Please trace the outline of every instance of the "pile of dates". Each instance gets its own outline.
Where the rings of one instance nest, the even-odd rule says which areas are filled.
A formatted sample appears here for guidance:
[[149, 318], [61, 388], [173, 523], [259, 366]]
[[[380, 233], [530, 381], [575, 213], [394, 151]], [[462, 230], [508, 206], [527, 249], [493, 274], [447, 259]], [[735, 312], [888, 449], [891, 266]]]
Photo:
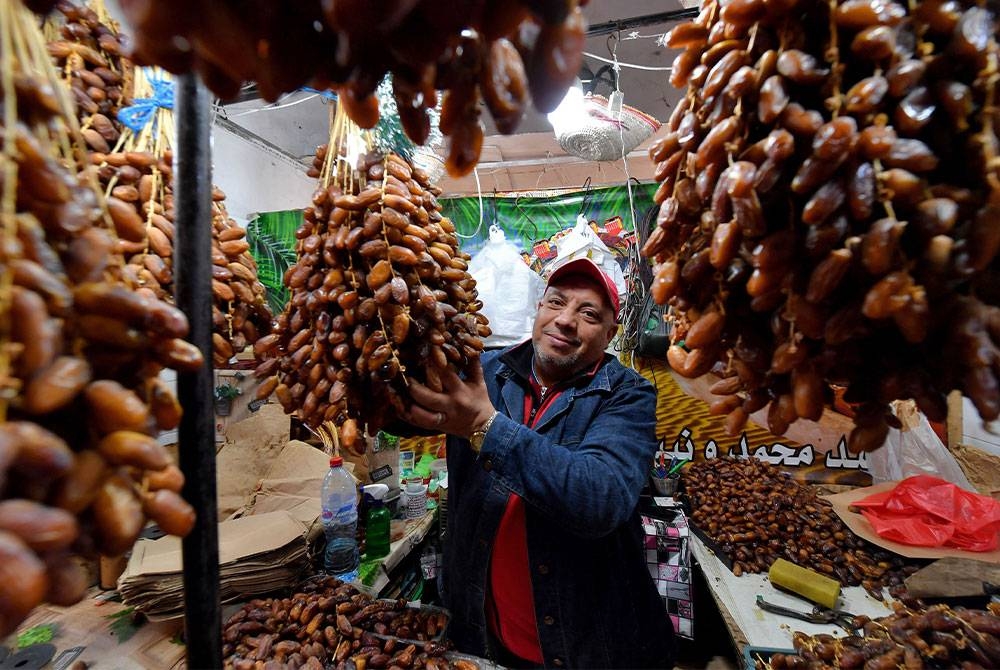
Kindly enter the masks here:
[[130, 548], [149, 517], [170, 534], [185, 535], [194, 523], [194, 511], [179, 495], [184, 479], [154, 435], [179, 424], [181, 409], [171, 391], [157, 377], [164, 367], [190, 371], [203, 365], [199, 350], [183, 340], [189, 327], [184, 314], [146, 290], [133, 288], [122, 275], [123, 258], [115, 253], [116, 241], [92, 183], [64, 167], [71, 159], [56, 150], [70, 123], [68, 114], [59, 114], [58, 80], [50, 62], [31, 57], [46, 51], [33, 16], [14, 2], [0, 8], [0, 53], [14, 57], [0, 63], [16, 82], [12, 89], [0, 91], [6, 111], [17, 119], [13, 127], [0, 126], [0, 134], [12, 140], [3, 147], [6, 170], [0, 183], [0, 200], [5, 208], [0, 221], [0, 580], [0, 636], [6, 636], [41, 601], [69, 605], [83, 597], [89, 579], [77, 556], [120, 555]]
[[90, 150], [106, 153], [116, 146], [120, 138], [122, 127], [117, 118], [118, 110], [131, 104], [126, 94], [131, 76], [132, 65], [122, 56], [125, 47], [121, 37], [113, 27], [103, 22], [93, 9], [85, 5], [80, 6], [66, 0], [56, 4], [65, 21], [58, 28], [61, 39], [48, 42], [47, 47], [63, 79], [69, 86], [76, 106], [83, 137]]
[[[172, 185], [172, 151], [166, 150], [160, 158], [150, 152], [132, 151], [109, 153], [92, 152], [89, 158], [103, 188], [108, 194], [106, 204], [118, 238], [117, 247], [125, 259], [124, 275], [132, 284], [150, 289], [160, 299], [173, 301], [173, 278], [174, 199]], [[226, 215], [223, 192], [215, 187], [213, 194], [212, 260], [213, 320], [213, 361], [216, 367], [225, 367], [230, 358], [270, 331], [272, 317], [263, 286], [258, 280], [256, 263], [250, 253], [244, 230]]]
[[[274, 393], [287, 413], [295, 412], [311, 428], [330, 421], [339, 428], [339, 442], [345, 448], [364, 450], [359, 428], [373, 435], [406, 407], [408, 379], [415, 379], [434, 390], [442, 390], [441, 375], [446, 371], [461, 372], [478, 357], [490, 332], [473, 280], [467, 270], [469, 255], [459, 250], [454, 224], [440, 214], [440, 207], [426, 175], [397, 155], [370, 153], [360, 158], [359, 179], [347, 193], [334, 183], [316, 190], [297, 235], [297, 261], [283, 276], [291, 297], [272, 334], [258, 340], [254, 352], [263, 360], [254, 373], [265, 380], [257, 391], [259, 399]], [[321, 164], [328, 149], [321, 146], [317, 158]]]
[[557, 106], [581, 66], [586, 27], [579, 0], [479, 0], [475, 1], [405, 0], [377, 3], [360, 0], [301, 0], [294, 3], [224, 1], [166, 3], [159, 0], [130, 0], [120, 4], [135, 33], [134, 57], [141, 63], [159, 65], [174, 73], [197, 71], [212, 90], [222, 98], [233, 98], [245, 81], [255, 81], [265, 100], [304, 86], [334, 89], [351, 118], [365, 129], [379, 121], [379, 105], [374, 93], [383, 76], [391, 73], [399, 117], [408, 136], [422, 145], [430, 132], [429, 110], [438, 105], [438, 91], [444, 91], [440, 121], [441, 132], [451, 138], [446, 166], [453, 175], [467, 174], [476, 164], [484, 137], [479, 108], [484, 101], [501, 132], [513, 133], [531, 97], [537, 109], [546, 113]]
[[[231, 616], [223, 627], [223, 652], [225, 669], [248, 670], [258, 668], [425, 668], [429, 670], [476, 670], [475, 664], [464, 660], [450, 660], [445, 657], [448, 646], [430, 639], [441, 634], [441, 615], [406, 607], [406, 600], [377, 600], [332, 577], [323, 576], [308, 580], [289, 598], [253, 599]], [[408, 616], [416, 624], [425, 627], [426, 637], [416, 638], [425, 641], [419, 644], [398, 639], [392, 635], [392, 623]]]
[[692, 520], [726, 555], [736, 576], [746, 573], [766, 573], [777, 557], [824, 574], [844, 585], [861, 585], [875, 598], [883, 600], [882, 588], [888, 586], [892, 595], [901, 595], [904, 578], [919, 569], [919, 565], [906, 563], [900, 556], [883, 550], [854, 535], [833, 510], [829, 502], [818, 497], [812, 489], [793, 480], [774, 465], [753, 459], [745, 460], [722, 458], [690, 463], [682, 472], [682, 484], [691, 502]]
[[[117, 250], [126, 258], [125, 277], [133, 285], [149, 288], [161, 299], [173, 302], [172, 254], [174, 223], [171, 151], [166, 149], [160, 157], [148, 151], [132, 151], [119, 148], [123, 127], [117, 117], [118, 110], [131, 104], [122, 89], [131, 86], [132, 66], [122, 55], [124, 47], [121, 37], [90, 8], [62, 0], [55, 5], [66, 21], [58, 28], [64, 40], [50, 41], [47, 48], [75, 101], [83, 139], [89, 150], [80, 162], [84, 168], [91, 166], [107, 195], [106, 203], [118, 237]], [[213, 364], [223, 368], [231, 358], [270, 330], [272, 316], [243, 230], [225, 213], [225, 195], [217, 188], [213, 190]]]
[[964, 670], [983, 670], [1000, 666], [1000, 607], [992, 603], [987, 610], [975, 610], [937, 605], [927, 608], [909, 609], [898, 603], [894, 603], [895, 612], [889, 616], [873, 620], [858, 616], [855, 622], [861, 634], [838, 638], [828, 635], [811, 636], [797, 631], [793, 636], [794, 654], [774, 654], [766, 662], [758, 659], [755, 664], [757, 670], [841, 669], [892, 670], [899, 668], [954, 668]]
[[723, 377], [712, 412], [726, 415], [729, 432], [738, 434], [750, 414], [768, 405], [766, 426], [779, 436], [798, 418], [817, 420], [832, 397], [831, 385], [845, 386], [855, 425], [848, 444], [853, 451], [876, 449], [898, 422], [888, 409], [890, 401], [911, 397], [931, 420], [944, 420], [947, 393], [956, 388], [972, 399], [984, 421], [1000, 416], [1000, 287], [996, 257], [1000, 242], [1000, 184], [995, 112], [999, 55], [995, 6], [962, 1], [820, 0], [704, 0], [699, 17], [670, 31], [668, 45], [683, 49], [674, 62], [670, 81], [688, 89], [670, 117], [667, 134], [649, 150], [656, 165], [658, 222], [643, 251], [655, 261], [654, 300], [672, 305], [676, 320], [668, 361], [678, 373], [693, 378], [715, 368]]

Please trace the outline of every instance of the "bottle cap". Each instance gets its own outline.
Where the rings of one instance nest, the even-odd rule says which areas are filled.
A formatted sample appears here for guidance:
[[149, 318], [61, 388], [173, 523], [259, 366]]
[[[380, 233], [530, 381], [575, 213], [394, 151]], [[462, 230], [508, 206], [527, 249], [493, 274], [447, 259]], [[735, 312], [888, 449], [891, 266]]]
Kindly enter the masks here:
[[343, 465], [343, 458], [340, 456], [334, 456], [330, 458], [329, 463], [330, 467], [339, 467]]
[[419, 494], [425, 492], [428, 488], [421, 478], [415, 478], [405, 482], [404, 490], [408, 493], [413, 494]]

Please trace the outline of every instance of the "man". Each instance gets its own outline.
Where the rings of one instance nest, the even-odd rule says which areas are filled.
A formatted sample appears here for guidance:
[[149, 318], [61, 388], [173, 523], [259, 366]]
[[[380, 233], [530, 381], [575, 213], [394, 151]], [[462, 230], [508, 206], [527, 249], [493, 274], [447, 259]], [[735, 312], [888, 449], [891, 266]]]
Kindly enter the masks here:
[[447, 374], [442, 394], [411, 383], [414, 405], [406, 419], [415, 425], [448, 433], [449, 509], [449, 543], [445, 550], [443, 596], [452, 613], [449, 634], [462, 652], [491, 656], [507, 667], [671, 667], [673, 642], [670, 622], [647, 569], [637, 511], [637, 499], [655, 451], [655, 393], [649, 383], [604, 352], [617, 330], [618, 296], [613, 281], [592, 262], [582, 258], [563, 265], [552, 274], [537, 311], [531, 340], [499, 352], [487, 352], [464, 380]]

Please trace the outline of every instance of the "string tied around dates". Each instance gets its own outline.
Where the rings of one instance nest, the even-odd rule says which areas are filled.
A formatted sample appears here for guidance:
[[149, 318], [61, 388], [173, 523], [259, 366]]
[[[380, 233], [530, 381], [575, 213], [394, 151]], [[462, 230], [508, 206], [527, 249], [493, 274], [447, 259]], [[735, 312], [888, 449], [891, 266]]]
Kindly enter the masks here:
[[156, 78], [149, 78], [153, 88], [153, 95], [149, 98], [140, 98], [135, 100], [133, 105], [119, 110], [117, 116], [120, 121], [134, 132], [138, 133], [149, 124], [158, 109], [173, 109], [174, 99], [174, 85], [172, 81]]

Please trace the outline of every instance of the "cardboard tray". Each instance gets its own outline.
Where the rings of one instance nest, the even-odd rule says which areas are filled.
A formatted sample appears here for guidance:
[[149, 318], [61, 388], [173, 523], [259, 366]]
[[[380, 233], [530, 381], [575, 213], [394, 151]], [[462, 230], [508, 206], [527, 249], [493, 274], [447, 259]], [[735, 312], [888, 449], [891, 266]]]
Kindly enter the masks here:
[[688, 521], [690, 531], [699, 538], [706, 548], [710, 550], [723, 565], [732, 572], [734, 561], [727, 553], [723, 551], [720, 544], [712, 539], [689, 518]]
[[955, 548], [939, 547], [921, 547], [903, 544], [885, 539], [876, 534], [870, 523], [862, 514], [851, 511], [851, 504], [872, 494], [890, 491], [900, 482], [892, 481], [868, 487], [858, 488], [837, 494], [824, 496], [833, 506], [834, 511], [855, 534], [877, 546], [905, 557], [913, 559], [938, 559], [950, 557], [971, 559], [1000, 565], [1000, 549], [989, 552], [971, 552]]

